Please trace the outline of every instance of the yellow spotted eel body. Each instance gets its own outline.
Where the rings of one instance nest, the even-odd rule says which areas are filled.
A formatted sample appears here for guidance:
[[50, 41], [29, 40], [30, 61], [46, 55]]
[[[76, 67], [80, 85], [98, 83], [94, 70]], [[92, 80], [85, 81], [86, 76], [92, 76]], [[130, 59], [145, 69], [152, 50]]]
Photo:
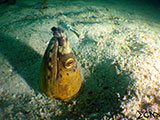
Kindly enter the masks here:
[[52, 29], [54, 37], [51, 40], [46, 50], [40, 67], [39, 78], [39, 84], [40, 88], [48, 97], [53, 98], [57, 98], [63, 100], [69, 99], [70, 98], [77, 94], [81, 87], [82, 82], [82, 78], [80, 70], [80, 68], [77, 63], [74, 55], [68, 41], [67, 37], [62, 28], [58, 28], [54, 27]]

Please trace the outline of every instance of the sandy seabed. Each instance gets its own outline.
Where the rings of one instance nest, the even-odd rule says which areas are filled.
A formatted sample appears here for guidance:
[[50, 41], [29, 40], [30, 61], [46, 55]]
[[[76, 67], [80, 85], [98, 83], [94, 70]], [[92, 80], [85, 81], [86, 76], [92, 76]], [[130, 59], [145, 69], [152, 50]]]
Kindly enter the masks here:
[[[153, 6], [152, 4], [134, 1], [116, 0], [113, 1], [109, 0], [90, 1], [84, 0], [67, 1], [59, 0], [48, 0], [47, 4], [48, 8], [44, 9], [36, 9], [41, 3], [37, 0], [33, 1], [29, 0], [17, 1], [15, 5], [1, 4], [0, 7], [0, 120], [15, 120], [19, 119], [26, 120], [37, 120], [41, 119], [46, 120], [54, 119], [55, 120], [103, 120], [126, 119], [135, 120], [139, 115], [138, 111], [142, 112], [141, 119], [146, 119], [144, 113], [155, 112], [157, 115], [148, 114], [149, 119], [160, 119], [160, 32], [160, 7]], [[51, 26], [62, 27], [68, 36], [72, 48], [80, 65], [83, 76], [83, 85], [78, 95], [69, 101], [64, 102], [46, 97], [39, 89], [38, 82], [38, 77], [39, 67], [45, 50], [52, 36]]]

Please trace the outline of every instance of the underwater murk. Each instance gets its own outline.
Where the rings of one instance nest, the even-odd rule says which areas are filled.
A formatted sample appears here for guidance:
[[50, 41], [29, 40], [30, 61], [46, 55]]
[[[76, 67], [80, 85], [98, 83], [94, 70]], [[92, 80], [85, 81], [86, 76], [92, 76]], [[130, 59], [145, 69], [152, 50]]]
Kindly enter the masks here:
[[142, 120], [156, 120], [160, 119], [160, 15], [159, 0], [144, 0], [140, 1], [136, 0], [73, 0], [37, 0], [33, 1], [29, 0], [0, 0], [0, 120], [41, 120], [110, 120], [133, 120], [137, 119]]

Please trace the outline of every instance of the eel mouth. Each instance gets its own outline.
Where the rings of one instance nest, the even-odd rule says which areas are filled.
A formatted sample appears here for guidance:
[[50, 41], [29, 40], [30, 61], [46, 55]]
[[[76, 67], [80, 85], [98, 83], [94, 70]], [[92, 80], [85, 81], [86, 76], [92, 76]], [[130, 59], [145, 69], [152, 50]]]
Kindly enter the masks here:
[[65, 34], [63, 29], [59, 27], [58, 28], [54, 27], [52, 27], [51, 30], [53, 31], [54, 39], [57, 39], [59, 44], [59, 48], [58, 52], [63, 55], [66, 54], [68, 54], [72, 52], [72, 49], [71, 48], [68, 40], [66, 34]]

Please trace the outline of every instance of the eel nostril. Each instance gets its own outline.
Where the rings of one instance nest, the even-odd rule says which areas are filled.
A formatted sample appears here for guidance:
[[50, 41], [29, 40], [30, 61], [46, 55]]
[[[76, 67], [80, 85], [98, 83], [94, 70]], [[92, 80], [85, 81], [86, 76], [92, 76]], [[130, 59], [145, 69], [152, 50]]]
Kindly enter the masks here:
[[56, 27], [52, 27], [51, 29], [54, 33], [55, 32], [57, 28]]

